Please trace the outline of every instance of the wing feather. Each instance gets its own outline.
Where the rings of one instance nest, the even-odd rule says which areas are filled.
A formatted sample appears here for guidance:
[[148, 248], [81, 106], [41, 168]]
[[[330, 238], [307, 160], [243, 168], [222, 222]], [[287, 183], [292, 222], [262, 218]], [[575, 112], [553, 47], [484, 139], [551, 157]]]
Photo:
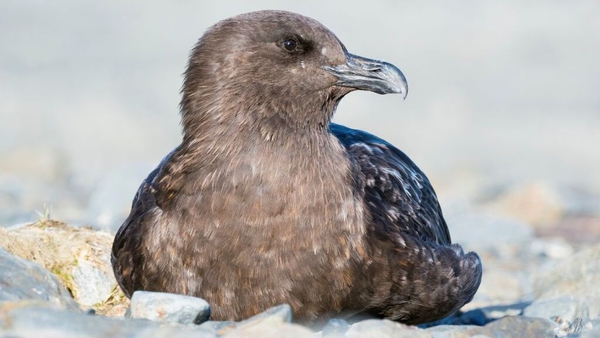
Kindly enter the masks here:
[[388, 236], [395, 233], [408, 233], [422, 240], [435, 242], [439, 244], [451, 244], [450, 235], [434, 190], [425, 174], [401, 151], [387, 142], [368, 133], [331, 123], [330, 130], [341, 142], [345, 147], [351, 159], [356, 166], [355, 176], [360, 189], [364, 190], [365, 203], [371, 215], [372, 224], [368, 224], [379, 234]]

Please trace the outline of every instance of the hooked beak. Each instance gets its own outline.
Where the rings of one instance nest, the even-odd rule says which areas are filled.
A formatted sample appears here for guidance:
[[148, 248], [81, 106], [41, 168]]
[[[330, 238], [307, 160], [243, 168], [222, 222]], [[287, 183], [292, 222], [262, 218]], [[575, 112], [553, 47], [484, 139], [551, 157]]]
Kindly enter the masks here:
[[397, 93], [402, 95], [403, 99], [408, 95], [408, 85], [405, 77], [401, 71], [392, 64], [382, 61], [373, 60], [348, 53], [346, 53], [346, 63], [334, 67], [328, 66], [322, 67], [327, 71], [335, 76], [337, 79], [336, 85], [344, 87], [354, 88], [360, 90], [366, 90], [381, 94], [388, 94]]

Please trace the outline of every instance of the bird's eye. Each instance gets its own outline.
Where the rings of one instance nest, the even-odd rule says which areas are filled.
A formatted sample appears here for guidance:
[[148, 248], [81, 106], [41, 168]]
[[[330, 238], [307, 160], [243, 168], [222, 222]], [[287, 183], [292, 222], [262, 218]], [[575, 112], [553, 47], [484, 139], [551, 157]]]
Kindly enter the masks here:
[[283, 41], [282, 45], [287, 51], [292, 52], [296, 50], [298, 46], [298, 44], [295, 40], [291, 39], [286, 39], [288, 40]]

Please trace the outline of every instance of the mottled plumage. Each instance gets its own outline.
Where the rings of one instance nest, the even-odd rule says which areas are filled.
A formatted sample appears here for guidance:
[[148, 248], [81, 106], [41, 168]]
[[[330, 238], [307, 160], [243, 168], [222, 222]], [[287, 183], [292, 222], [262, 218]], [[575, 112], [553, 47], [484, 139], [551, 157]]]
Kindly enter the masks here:
[[396, 93], [406, 95], [407, 87], [403, 74], [392, 64], [350, 55], [334, 34], [314, 20], [288, 12], [266, 11], [250, 13], [224, 20], [207, 31], [192, 51], [184, 82], [181, 102], [183, 142], [169, 154], [142, 184], [133, 201], [132, 210], [115, 237], [111, 259], [118, 282], [129, 297], [135, 290], [166, 291], [203, 297], [212, 304], [213, 320], [239, 320], [281, 303], [290, 303], [298, 320], [307, 322], [342, 313], [364, 312], [408, 323], [433, 321], [451, 313], [472, 299], [481, 279], [481, 263], [475, 253], [463, 253], [461, 246], [452, 243], [438, 201], [428, 179], [405, 154], [386, 142], [370, 134], [329, 123], [339, 100], [353, 90], [370, 90], [381, 94]]

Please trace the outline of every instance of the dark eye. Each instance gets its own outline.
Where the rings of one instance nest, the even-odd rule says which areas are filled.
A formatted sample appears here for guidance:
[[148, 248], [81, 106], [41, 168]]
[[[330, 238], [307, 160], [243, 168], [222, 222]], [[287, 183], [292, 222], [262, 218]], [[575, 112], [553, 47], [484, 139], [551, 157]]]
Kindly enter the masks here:
[[296, 50], [298, 45], [296, 41], [292, 39], [288, 39], [284, 41], [283, 41], [282, 45], [287, 51], [292, 52]]

